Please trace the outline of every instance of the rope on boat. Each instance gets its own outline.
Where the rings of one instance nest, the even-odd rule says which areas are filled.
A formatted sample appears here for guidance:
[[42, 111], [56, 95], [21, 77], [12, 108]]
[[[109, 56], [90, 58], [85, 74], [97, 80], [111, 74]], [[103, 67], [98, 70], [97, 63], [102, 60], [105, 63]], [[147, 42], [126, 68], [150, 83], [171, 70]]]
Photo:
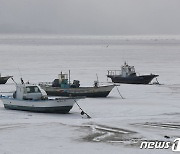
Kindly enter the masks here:
[[85, 112], [83, 110], [77, 102], [78, 101], [74, 100], [77, 105], [81, 111], [81, 115], [84, 115], [84, 113], [87, 117], [88, 118], [90, 119], [91, 117]]
[[17, 84], [14, 79], [15, 78], [11, 77], [12, 81], [17, 85]]
[[121, 94], [117, 86], [116, 87], [119, 94], [122, 99], [125, 99]]

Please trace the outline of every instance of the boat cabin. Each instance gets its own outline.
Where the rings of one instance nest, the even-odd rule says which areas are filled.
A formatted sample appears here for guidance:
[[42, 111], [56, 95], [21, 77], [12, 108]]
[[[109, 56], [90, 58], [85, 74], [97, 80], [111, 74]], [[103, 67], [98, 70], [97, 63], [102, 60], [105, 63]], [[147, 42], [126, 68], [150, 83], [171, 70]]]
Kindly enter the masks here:
[[136, 75], [135, 69], [134, 66], [130, 66], [125, 62], [123, 66], [121, 66], [121, 73], [122, 77], [126, 77], [132, 75]]
[[120, 76], [125, 77], [132, 76], [136, 76], [136, 74], [134, 66], [129, 66], [125, 61], [124, 65], [121, 66], [121, 70], [108, 70], [108, 77], [109, 75], [112, 76]]
[[60, 87], [63, 88], [69, 88], [70, 86], [68, 82], [68, 74], [64, 74], [61, 72], [62, 73], [58, 75], [59, 83]]
[[52, 84], [52, 87], [68, 88], [76, 88], [80, 87], [80, 81], [78, 80], [73, 80], [73, 82], [71, 85], [70, 80], [70, 74], [65, 74], [61, 72], [62, 73], [58, 74], [58, 79], [55, 79]]
[[47, 99], [47, 93], [42, 89], [38, 86], [37, 85], [29, 84], [17, 84], [16, 86], [16, 90], [14, 94], [13, 93], [13, 97], [19, 100], [38, 100]]

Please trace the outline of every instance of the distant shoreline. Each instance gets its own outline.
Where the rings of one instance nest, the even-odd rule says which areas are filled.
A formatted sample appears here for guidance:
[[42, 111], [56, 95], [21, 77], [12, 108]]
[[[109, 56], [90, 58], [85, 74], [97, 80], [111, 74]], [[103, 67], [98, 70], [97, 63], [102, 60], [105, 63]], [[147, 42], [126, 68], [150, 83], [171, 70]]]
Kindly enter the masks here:
[[180, 43], [180, 35], [135, 35], [109, 36], [105, 36], [85, 35], [50, 35], [44, 34], [40, 35], [26, 34], [0, 34], [0, 44], [4, 44], [17, 45], [21, 44], [26, 45], [107, 45], [107, 47], [110, 45], [124, 45], [128, 44], [129, 45], [134, 44], [132, 45], [139, 44], [156, 44], [154, 45], [163, 44], [163, 45], [170, 44], [174, 44], [179, 45]]

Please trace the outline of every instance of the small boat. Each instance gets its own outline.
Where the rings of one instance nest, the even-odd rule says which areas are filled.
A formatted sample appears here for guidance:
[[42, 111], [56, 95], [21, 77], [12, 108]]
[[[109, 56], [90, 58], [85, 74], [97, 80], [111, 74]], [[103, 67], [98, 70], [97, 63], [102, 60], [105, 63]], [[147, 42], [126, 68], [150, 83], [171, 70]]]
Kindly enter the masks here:
[[58, 79], [56, 79], [51, 83], [43, 83], [43, 82], [39, 84], [43, 90], [44, 89], [47, 93], [48, 95], [53, 96], [77, 96], [94, 97], [107, 97], [108, 95], [111, 91], [116, 85], [115, 84], [111, 85], [103, 86], [99, 86], [98, 81], [95, 81], [93, 87], [80, 87], [80, 81], [78, 80], [74, 80], [72, 84], [70, 82], [70, 77], [69, 79], [67, 78], [71, 75], [66, 74], [62, 74], [62, 71], [61, 74], [58, 75]]
[[44, 90], [37, 85], [29, 84], [16, 84], [16, 90], [13, 94], [13, 96], [1, 96], [0, 100], [1, 99], [6, 109], [18, 110], [27, 111], [37, 112], [52, 113], [63, 113], [63, 114], [67, 113], [71, 110], [73, 106], [76, 101], [75, 98], [60, 98], [48, 99], [47, 94]]
[[158, 75], [153, 74], [147, 75], [138, 75], [136, 74], [134, 66], [130, 66], [125, 62], [123, 66], [121, 66], [121, 70], [108, 70], [108, 74], [107, 77], [111, 78], [112, 82], [117, 83], [134, 84], [149, 84], [153, 79], [154, 78], [160, 76]]
[[0, 73], [0, 84], [5, 84], [9, 78], [13, 77], [12, 76], [8, 76], [2, 77]]

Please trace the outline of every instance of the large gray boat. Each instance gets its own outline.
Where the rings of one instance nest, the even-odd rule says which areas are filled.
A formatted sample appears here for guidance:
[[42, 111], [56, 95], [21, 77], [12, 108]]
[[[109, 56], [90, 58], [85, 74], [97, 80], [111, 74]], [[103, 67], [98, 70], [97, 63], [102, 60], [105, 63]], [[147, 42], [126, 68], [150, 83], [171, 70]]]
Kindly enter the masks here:
[[67, 78], [71, 75], [61, 73], [61, 74], [58, 75], [58, 79], [56, 79], [51, 83], [43, 83], [43, 82], [38, 85], [40, 85], [42, 89], [44, 89], [49, 96], [77, 96], [94, 97], [107, 97], [108, 95], [111, 91], [116, 85], [114, 84], [103, 86], [99, 86], [98, 82], [94, 82], [94, 86], [92, 87], [80, 87], [80, 83], [79, 80], [74, 80], [72, 84], [70, 82], [70, 78]]

